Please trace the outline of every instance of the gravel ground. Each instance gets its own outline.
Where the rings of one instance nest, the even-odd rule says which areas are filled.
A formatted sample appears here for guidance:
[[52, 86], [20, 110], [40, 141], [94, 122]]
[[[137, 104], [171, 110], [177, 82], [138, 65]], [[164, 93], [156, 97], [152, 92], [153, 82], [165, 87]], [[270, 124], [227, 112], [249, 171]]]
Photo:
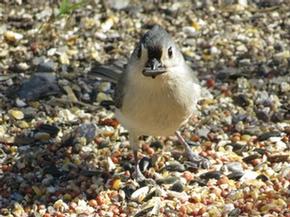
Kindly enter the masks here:
[[[183, 217], [188, 216], [216, 217], [223, 216], [236, 217], [240, 216], [289, 217], [290, 141], [290, 1], [254, 1], [248, 4], [227, 4], [200, 4], [204, 1], [141, 1], [90, 1], [80, 9], [75, 10], [70, 16], [57, 16], [59, 12], [57, 1], [4, 1], [0, 3], [0, 216], [58, 216], [106, 216], [110, 217], [145, 216]], [[202, 85], [209, 90], [209, 95], [199, 103], [199, 115], [191, 118], [188, 124], [181, 129], [183, 135], [192, 146], [193, 150], [208, 158], [213, 165], [207, 170], [196, 168], [187, 161], [175, 137], [157, 138], [144, 137], [141, 141], [140, 166], [146, 177], [151, 178], [151, 182], [138, 183], [132, 179], [133, 159], [126, 131], [114, 117], [111, 101], [114, 85], [95, 77], [91, 72], [94, 67], [109, 62], [111, 67], [123, 65], [141, 34], [156, 23], [160, 24], [169, 31], [180, 46], [188, 63], [198, 72]]]

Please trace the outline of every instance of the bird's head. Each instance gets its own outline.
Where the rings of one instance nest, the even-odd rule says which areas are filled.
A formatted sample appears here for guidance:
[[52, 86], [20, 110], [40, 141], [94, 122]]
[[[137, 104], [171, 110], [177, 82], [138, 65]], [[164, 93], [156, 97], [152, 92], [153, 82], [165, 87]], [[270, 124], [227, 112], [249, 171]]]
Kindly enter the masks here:
[[159, 76], [170, 72], [184, 62], [183, 56], [171, 37], [162, 27], [158, 25], [154, 25], [152, 29], [145, 33], [139, 42], [134, 50], [130, 60], [128, 64], [135, 69], [139, 69], [134, 71], [142, 72], [142, 76], [155, 78]]

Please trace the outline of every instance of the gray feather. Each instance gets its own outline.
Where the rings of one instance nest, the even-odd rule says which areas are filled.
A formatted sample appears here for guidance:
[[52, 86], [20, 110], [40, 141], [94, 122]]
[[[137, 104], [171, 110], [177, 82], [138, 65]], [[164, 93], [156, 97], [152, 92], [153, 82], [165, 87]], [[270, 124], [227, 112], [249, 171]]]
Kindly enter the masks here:
[[122, 108], [123, 100], [125, 93], [125, 89], [127, 77], [127, 73], [125, 71], [120, 77], [117, 84], [114, 94], [114, 101], [116, 108], [122, 109], [120, 108]]
[[105, 64], [99, 64], [99, 63], [92, 67], [92, 68], [89, 74], [94, 75], [97, 77], [113, 83], [117, 83], [120, 78], [120, 77], [124, 76], [121, 74], [123, 74], [125, 66], [125, 61], [123, 60], [115, 60]]

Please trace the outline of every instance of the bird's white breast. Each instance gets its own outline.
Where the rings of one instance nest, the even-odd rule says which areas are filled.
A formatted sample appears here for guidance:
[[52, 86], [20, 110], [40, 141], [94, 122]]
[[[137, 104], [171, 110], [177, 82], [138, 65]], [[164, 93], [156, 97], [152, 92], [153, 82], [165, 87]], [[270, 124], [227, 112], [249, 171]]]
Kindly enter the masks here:
[[200, 92], [200, 86], [192, 81], [191, 76], [187, 73], [179, 73], [175, 71], [176, 72], [169, 72], [155, 78], [155, 79], [148, 77], [137, 77], [133, 75], [129, 78], [125, 88], [126, 91], [123, 99], [122, 108], [116, 110], [116, 116], [124, 127], [138, 135], [168, 136], [173, 134], [179, 127], [185, 123], [194, 111]]

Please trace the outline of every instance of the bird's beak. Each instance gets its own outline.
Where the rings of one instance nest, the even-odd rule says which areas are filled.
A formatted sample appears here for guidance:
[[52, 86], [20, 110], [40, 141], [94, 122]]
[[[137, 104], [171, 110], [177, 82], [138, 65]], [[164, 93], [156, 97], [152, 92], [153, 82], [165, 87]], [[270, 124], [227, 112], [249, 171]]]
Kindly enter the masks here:
[[143, 71], [143, 75], [149, 77], [149, 76], [153, 78], [154, 78], [158, 75], [162, 74], [166, 72], [166, 68], [163, 66], [162, 65], [156, 58], [152, 58], [154, 59], [149, 59], [145, 66], [144, 70]]

